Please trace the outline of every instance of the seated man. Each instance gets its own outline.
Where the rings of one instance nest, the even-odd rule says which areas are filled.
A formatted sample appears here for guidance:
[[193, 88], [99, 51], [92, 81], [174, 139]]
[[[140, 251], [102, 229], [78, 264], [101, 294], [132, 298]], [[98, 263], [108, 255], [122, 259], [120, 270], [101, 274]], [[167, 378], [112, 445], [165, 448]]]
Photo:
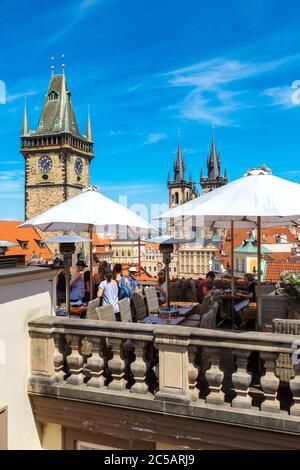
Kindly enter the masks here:
[[209, 281], [213, 281], [215, 278], [215, 274], [213, 271], [209, 271], [206, 275], [206, 279], [201, 279], [198, 284], [197, 287], [197, 298], [199, 303], [202, 303], [203, 299], [208, 292], [212, 290], [209, 287]]
[[[255, 289], [257, 284], [255, 280], [253, 275], [250, 273], [244, 274], [244, 278], [246, 282], [246, 288], [240, 292], [240, 295], [244, 300], [235, 304], [234, 309], [237, 312], [239, 312], [244, 308], [249, 305], [250, 302], [255, 302], [256, 300], [256, 294]], [[245, 326], [246, 324], [247, 323], [242, 320], [242, 322], [241, 326]]]

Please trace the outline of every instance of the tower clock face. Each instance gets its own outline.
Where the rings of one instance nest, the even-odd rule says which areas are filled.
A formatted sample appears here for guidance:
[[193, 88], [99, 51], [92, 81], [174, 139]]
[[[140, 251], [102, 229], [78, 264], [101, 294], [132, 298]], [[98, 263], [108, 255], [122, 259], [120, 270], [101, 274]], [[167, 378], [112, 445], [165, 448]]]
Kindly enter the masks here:
[[50, 172], [50, 171], [52, 168], [53, 162], [52, 164], [52, 159], [48, 156], [44, 156], [39, 159], [39, 168], [41, 172], [46, 173]]
[[78, 158], [75, 161], [74, 168], [75, 166], [75, 171], [77, 175], [81, 175], [83, 170], [83, 164], [82, 159]]

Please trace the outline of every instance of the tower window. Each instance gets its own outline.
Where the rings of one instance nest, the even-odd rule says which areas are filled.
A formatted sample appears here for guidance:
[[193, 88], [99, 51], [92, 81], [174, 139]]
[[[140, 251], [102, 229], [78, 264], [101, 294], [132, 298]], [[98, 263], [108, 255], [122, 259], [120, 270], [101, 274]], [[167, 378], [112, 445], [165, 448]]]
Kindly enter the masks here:
[[48, 95], [48, 101], [54, 101], [58, 100], [59, 96], [57, 92], [53, 91], [51, 91]]
[[177, 191], [175, 194], [175, 204], [179, 204], [179, 195]]

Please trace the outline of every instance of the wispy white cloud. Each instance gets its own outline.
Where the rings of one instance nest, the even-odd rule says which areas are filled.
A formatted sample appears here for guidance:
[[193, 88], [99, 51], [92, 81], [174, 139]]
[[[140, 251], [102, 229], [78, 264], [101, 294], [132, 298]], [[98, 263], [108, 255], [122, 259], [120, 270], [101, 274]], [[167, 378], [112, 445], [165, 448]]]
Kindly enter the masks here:
[[67, 33], [80, 21], [81, 21], [84, 16], [88, 14], [91, 9], [100, 3], [102, 3], [106, 0], [82, 0], [78, 6], [74, 8], [74, 4], [75, 3], [71, 2], [71, 16], [69, 11], [67, 16], [73, 18], [67, 25], [50, 38], [49, 42], [50, 44], [62, 39], [63, 36]]
[[11, 94], [8, 92], [6, 96], [6, 102], [8, 103], [13, 102], [21, 98], [25, 98], [23, 97], [28, 96], [36, 95], [40, 92], [36, 90], [29, 90], [31, 91], [26, 91], [17, 93], [13, 93]]
[[144, 145], [151, 145], [156, 143], [166, 138], [168, 136], [164, 133], [149, 133], [147, 136], [146, 141], [145, 139]]
[[4, 171], [0, 171], [0, 199], [23, 199], [24, 195], [24, 172], [21, 170], [6, 170]]
[[190, 90], [182, 101], [168, 109], [176, 110], [182, 118], [192, 120], [208, 122], [213, 122], [218, 125], [225, 126], [236, 125], [234, 118], [234, 113], [239, 110], [255, 106], [248, 99], [248, 91], [242, 81], [253, 78], [263, 74], [271, 72], [298, 59], [300, 55], [297, 55], [285, 57], [274, 61], [264, 62], [253, 62], [229, 59], [223, 57], [197, 63], [187, 67], [177, 69], [159, 76], [167, 81], [167, 86], [172, 87], [184, 87]]
[[136, 184], [132, 183], [124, 184], [101, 184], [100, 187], [101, 190], [106, 193], [113, 193], [119, 195], [133, 196], [146, 194], [156, 193], [165, 189], [165, 186], [162, 184]]
[[270, 100], [270, 104], [273, 106], [278, 106], [284, 109], [288, 109], [292, 107], [295, 107], [295, 103], [293, 103], [293, 98], [292, 100], [294, 90], [292, 90], [290, 86], [283, 86], [279, 87], [276, 87], [270, 88], [264, 91], [263, 95], [268, 97], [272, 100]]

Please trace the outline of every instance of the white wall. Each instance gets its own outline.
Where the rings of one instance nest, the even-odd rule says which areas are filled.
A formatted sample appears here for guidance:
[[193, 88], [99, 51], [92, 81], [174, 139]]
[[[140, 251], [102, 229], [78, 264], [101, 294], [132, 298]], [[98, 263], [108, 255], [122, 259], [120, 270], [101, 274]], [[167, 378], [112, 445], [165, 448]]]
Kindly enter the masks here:
[[0, 278], [0, 397], [0, 405], [8, 405], [8, 450], [19, 449], [40, 449], [41, 445], [31, 409], [27, 391], [27, 381], [30, 371], [30, 342], [28, 332], [28, 321], [33, 318], [53, 313], [53, 305], [55, 301], [53, 294], [53, 286], [52, 277], [57, 273], [46, 268], [38, 275], [26, 274], [26, 268], [24, 268], [24, 276], [11, 278]]

